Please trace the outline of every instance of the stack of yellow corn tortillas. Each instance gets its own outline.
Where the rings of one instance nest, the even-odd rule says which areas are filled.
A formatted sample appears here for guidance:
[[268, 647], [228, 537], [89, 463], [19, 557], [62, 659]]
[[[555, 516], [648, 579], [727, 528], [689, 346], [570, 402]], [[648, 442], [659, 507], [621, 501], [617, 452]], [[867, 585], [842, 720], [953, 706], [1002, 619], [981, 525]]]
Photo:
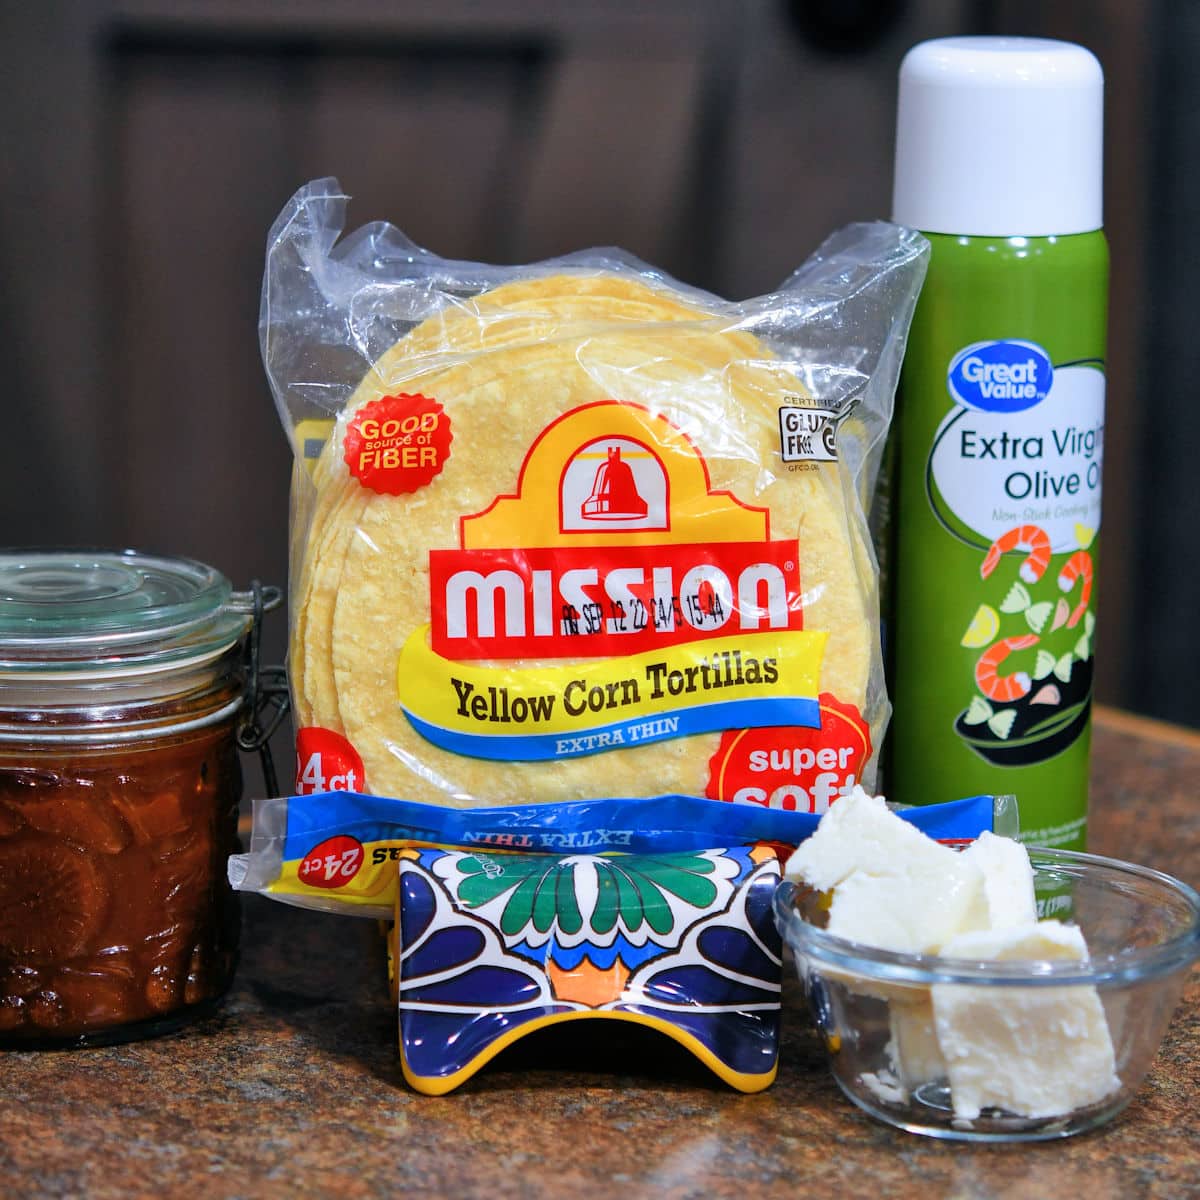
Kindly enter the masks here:
[[[513, 282], [447, 307], [416, 326], [374, 364], [340, 415], [295, 509], [290, 675], [297, 726], [343, 737], [362, 760], [361, 790], [459, 806], [676, 792], [716, 795], [717, 750], [729, 748], [760, 698], [779, 699], [766, 678], [747, 682], [746, 664], [772, 662], [785, 683], [811, 668], [805, 711], [848, 711], [864, 732], [860, 772], [883, 719], [873, 565], [849, 475], [836, 460], [783, 461], [781, 414], [811, 403], [794, 370], [731, 320], [655, 283], [613, 271], [578, 271]], [[418, 396], [426, 414], [436, 405], [443, 441], [431, 473], [395, 471], [390, 491], [348, 460], [349, 435], [380, 400], [383, 416], [402, 416], [407, 399]], [[780, 735], [741, 765], [778, 786], [817, 766], [810, 723]], [[446, 595], [430, 562], [442, 551], [467, 582], [449, 585], [475, 619], [467, 630], [446, 627]], [[720, 568], [722, 545], [750, 546], [759, 538], [777, 546], [770, 566]], [[542, 605], [559, 551], [590, 604], [572, 605], [561, 590]], [[789, 578], [787, 628], [766, 616], [777, 579]], [[690, 576], [682, 557], [693, 546], [709, 547], [709, 566]], [[788, 728], [786, 705], [751, 718], [752, 725]], [[596, 491], [576, 504], [575, 482], [595, 464]], [[546, 729], [526, 758], [524, 731], [538, 726], [539, 695]], [[529, 617], [514, 608], [518, 575], [531, 590]], [[661, 544], [675, 591], [662, 612], [667, 567], [651, 559]], [[658, 620], [645, 613], [651, 579], [660, 592]], [[591, 638], [569, 637], [578, 627], [593, 607]], [[449, 650], [457, 638], [473, 647], [461, 662]], [[677, 589], [680, 577], [701, 581], [685, 596]], [[713, 717], [729, 696], [728, 728]], [[624, 637], [636, 608], [640, 638]], [[490, 657], [487, 634], [507, 630]], [[634, 565], [611, 567], [631, 545]], [[656, 659], [655, 626], [669, 633]], [[590, 551], [599, 565], [594, 582], [588, 572]], [[516, 567], [496, 565], [510, 551]]]

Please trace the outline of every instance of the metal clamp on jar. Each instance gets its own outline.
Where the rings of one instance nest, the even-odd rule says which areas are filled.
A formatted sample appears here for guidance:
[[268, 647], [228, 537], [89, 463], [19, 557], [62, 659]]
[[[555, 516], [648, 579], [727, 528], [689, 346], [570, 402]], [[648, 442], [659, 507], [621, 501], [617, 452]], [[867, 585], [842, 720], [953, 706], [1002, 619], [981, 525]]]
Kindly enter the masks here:
[[238, 732], [257, 731], [257, 694], [248, 695], [247, 674], [258, 684], [256, 619], [263, 609], [263, 590], [235, 595], [224, 575], [198, 562], [126, 552], [0, 552], [0, 1046], [58, 1046], [120, 1040], [164, 1032], [209, 1009], [228, 987], [235, 967], [239, 930], [237, 903], [225, 880], [227, 857], [237, 850], [237, 813], [241, 790]]

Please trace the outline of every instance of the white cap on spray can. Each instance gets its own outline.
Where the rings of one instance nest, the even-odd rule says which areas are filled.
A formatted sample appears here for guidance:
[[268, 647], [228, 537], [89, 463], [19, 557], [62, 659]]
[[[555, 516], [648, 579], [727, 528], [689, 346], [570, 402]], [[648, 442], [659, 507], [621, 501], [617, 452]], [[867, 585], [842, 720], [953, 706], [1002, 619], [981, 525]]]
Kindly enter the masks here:
[[996, 37], [962, 37], [927, 41], [912, 48], [901, 65], [892, 220], [922, 231], [988, 237], [1069, 235], [1102, 227], [1103, 72], [1097, 59], [1080, 45], [1043, 39]]

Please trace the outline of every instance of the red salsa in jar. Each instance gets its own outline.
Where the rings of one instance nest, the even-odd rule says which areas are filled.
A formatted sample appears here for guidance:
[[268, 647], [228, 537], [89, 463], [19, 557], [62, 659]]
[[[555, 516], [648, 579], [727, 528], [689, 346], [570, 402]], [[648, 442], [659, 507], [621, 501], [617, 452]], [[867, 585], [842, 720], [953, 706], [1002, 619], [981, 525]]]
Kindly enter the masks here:
[[236, 851], [241, 778], [236, 736], [243, 703], [242, 642], [251, 621], [223, 575], [196, 562], [126, 553], [0, 553], [0, 1046], [58, 1046], [120, 1040], [166, 1031], [212, 1006], [232, 982], [239, 928], [236, 900], [226, 880], [227, 857]]

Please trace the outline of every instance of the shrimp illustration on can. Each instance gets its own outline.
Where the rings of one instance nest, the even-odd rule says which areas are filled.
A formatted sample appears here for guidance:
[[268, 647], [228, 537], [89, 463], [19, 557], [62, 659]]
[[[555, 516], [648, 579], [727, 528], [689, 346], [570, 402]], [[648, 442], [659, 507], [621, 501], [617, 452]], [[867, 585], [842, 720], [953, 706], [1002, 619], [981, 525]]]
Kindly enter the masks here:
[[1079, 600], [1066, 623], [1068, 628], [1074, 628], [1084, 616], [1088, 609], [1093, 583], [1093, 565], [1091, 555], [1085, 550], [1081, 549], [1072, 554], [1065, 563], [1058, 577], [1058, 586], [1065, 593], [1070, 593], [1078, 580], [1083, 580]]
[[[1015, 570], [1017, 578], [997, 606], [982, 603], [961, 645], [977, 647], [992, 639], [974, 663], [973, 677], [978, 693], [956, 720], [955, 728], [973, 749], [988, 761], [1009, 766], [1040, 762], [1070, 745], [1085, 727], [1090, 709], [1092, 676], [1091, 637], [1095, 622], [1088, 609], [1094, 580], [1092, 556], [1082, 543], [1066, 560], [1056, 576], [1049, 576], [1053, 550], [1050, 535], [1037, 524], [1021, 524], [1007, 530], [990, 544], [979, 568], [982, 580], [995, 575], [1004, 556], [1024, 553]], [[1036, 585], [1044, 579], [1066, 594], [1080, 587], [1075, 607], [1069, 611], [1066, 597], [1057, 601], [1062, 614], [1050, 624], [1053, 603], [1037, 596]], [[1083, 633], [1069, 650], [1052, 636], [1061, 627], [1073, 628], [1083, 622]], [[1008, 635], [1003, 629], [1004, 618], [1027, 625], [1026, 631]], [[1036, 648], [1037, 654], [1025, 659], [1017, 670], [1011, 656]]]
[[1027, 671], [1019, 671], [1005, 675], [999, 674], [999, 668], [1011, 653], [1029, 648], [1038, 643], [1039, 639], [1036, 635], [1026, 634], [999, 639], [986, 649], [976, 663], [974, 675], [976, 683], [985, 697], [996, 703], [1008, 703], [1021, 699], [1032, 690], [1032, 678]]
[[1027, 556], [1019, 567], [1019, 576], [1028, 584], [1034, 584], [1042, 578], [1049, 564], [1051, 556], [1051, 541], [1046, 532], [1037, 525], [1027, 524], [1010, 529], [991, 544], [980, 567], [981, 578], [986, 579], [991, 575], [999, 564], [1004, 554], [1019, 549], [1027, 552]]

